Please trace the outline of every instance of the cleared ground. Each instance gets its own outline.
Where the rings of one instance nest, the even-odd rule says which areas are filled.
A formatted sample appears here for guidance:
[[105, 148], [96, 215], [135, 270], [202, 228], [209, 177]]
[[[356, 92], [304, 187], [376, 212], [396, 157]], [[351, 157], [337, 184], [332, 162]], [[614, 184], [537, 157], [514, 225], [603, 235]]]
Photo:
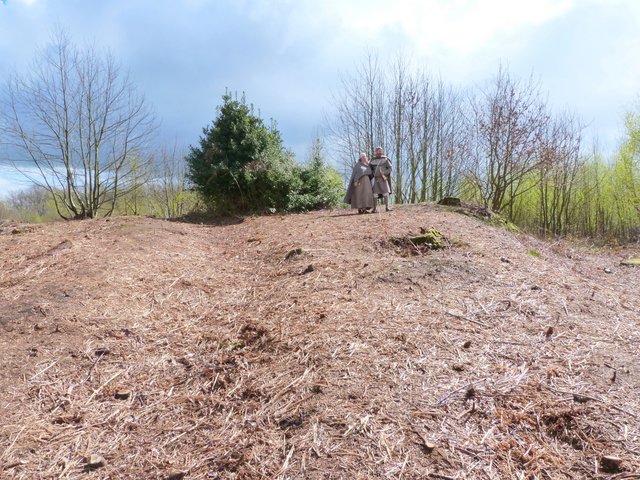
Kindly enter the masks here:
[[[589, 249], [562, 242], [549, 243], [494, 227], [443, 207], [419, 204], [376, 215], [355, 215], [345, 209], [297, 215], [255, 217], [214, 225], [122, 218], [32, 226], [3, 225], [0, 238], [0, 478], [113, 479], [354, 479], [377, 478], [432, 479], [533, 479], [640, 478], [640, 267], [619, 265], [621, 260], [639, 255], [637, 249]], [[430, 253], [399, 240], [433, 227], [445, 234], [447, 248]]]

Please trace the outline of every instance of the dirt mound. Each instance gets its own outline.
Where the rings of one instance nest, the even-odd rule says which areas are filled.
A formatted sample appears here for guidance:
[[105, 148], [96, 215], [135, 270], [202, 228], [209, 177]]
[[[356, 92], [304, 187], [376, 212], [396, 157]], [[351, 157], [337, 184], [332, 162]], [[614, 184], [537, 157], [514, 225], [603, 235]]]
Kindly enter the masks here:
[[[638, 256], [637, 250], [594, 251], [559, 242], [548, 243], [492, 226], [441, 206], [398, 207], [391, 213], [361, 216], [342, 211], [250, 218], [222, 225], [172, 223], [158, 220], [122, 218], [33, 226], [0, 237], [0, 478], [254, 479], [395, 478], [473, 479], [522, 478], [636, 478], [640, 469], [640, 376], [637, 370], [640, 269], [619, 264], [623, 259]], [[421, 234], [421, 229], [442, 232], [447, 248], [402, 250], [392, 241]]]

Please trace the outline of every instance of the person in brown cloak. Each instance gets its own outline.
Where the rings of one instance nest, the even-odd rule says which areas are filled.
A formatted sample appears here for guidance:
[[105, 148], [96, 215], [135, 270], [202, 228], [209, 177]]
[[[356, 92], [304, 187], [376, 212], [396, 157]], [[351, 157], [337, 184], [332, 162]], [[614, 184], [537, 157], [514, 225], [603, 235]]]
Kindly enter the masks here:
[[349, 203], [352, 209], [358, 209], [358, 214], [368, 213], [368, 210], [374, 208], [374, 201], [371, 181], [372, 173], [366, 154], [361, 153], [358, 161], [353, 168], [352, 173], [344, 200], [345, 203]]
[[384, 203], [386, 212], [391, 210], [389, 206], [389, 195], [392, 194], [391, 183], [391, 178], [392, 166], [391, 161], [388, 157], [384, 155], [384, 151], [382, 147], [376, 147], [374, 157], [375, 158], [371, 159], [370, 166], [374, 176], [373, 186], [374, 204], [374, 212], [377, 211], [378, 198], [382, 196]]

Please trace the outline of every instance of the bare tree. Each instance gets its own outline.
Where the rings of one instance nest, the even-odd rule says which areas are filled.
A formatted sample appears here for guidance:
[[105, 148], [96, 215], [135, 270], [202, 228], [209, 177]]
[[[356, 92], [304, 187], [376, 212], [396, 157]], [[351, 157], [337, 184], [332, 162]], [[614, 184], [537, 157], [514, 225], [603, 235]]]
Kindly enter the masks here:
[[388, 79], [389, 84], [386, 89], [389, 93], [384, 101], [390, 104], [389, 113], [390, 120], [388, 137], [391, 144], [387, 148], [395, 164], [393, 178], [395, 182], [395, 190], [396, 202], [401, 203], [405, 201], [411, 202], [415, 200], [413, 193], [416, 188], [416, 180], [415, 157], [405, 155], [408, 140], [412, 140], [415, 121], [415, 115], [418, 102], [417, 87], [408, 70], [409, 66], [403, 58], [398, 58], [393, 67], [393, 76]]
[[349, 168], [357, 151], [372, 151], [375, 146], [382, 145], [390, 156], [394, 164], [393, 176], [395, 201], [399, 203], [433, 200], [458, 192], [462, 164], [466, 151], [465, 131], [467, 127], [462, 114], [462, 98], [441, 81], [434, 84], [424, 72], [417, 71], [400, 56], [389, 68], [382, 67], [374, 56], [369, 55], [366, 62], [351, 76], [343, 77], [341, 94], [334, 97], [337, 115], [330, 126], [341, 156], [348, 161]]
[[470, 152], [474, 161], [474, 167], [469, 173], [469, 177], [474, 185], [483, 203], [494, 211], [510, 210], [516, 198], [534, 185], [527, 185], [524, 181], [530, 173], [536, 169], [543, 158], [541, 154], [543, 146], [542, 135], [550, 119], [545, 103], [541, 99], [538, 87], [531, 79], [526, 83], [514, 80], [502, 66], [489, 89], [482, 91], [478, 97], [472, 98], [471, 106], [470, 131], [472, 132]]
[[32, 215], [36, 215], [41, 217], [45, 215], [47, 211], [47, 202], [50, 197], [50, 193], [46, 190], [35, 185], [28, 189], [14, 191], [7, 196], [7, 203], [17, 211], [21, 213], [27, 213]]
[[126, 181], [127, 189], [120, 189], [120, 193], [117, 198], [117, 205], [116, 209], [118, 213], [123, 213], [127, 215], [137, 215], [141, 214], [144, 202], [146, 196], [145, 187], [152, 178], [152, 170], [153, 166], [149, 160], [145, 159], [141, 159], [136, 156], [131, 155], [128, 161], [128, 173]]
[[540, 211], [538, 220], [540, 234], [545, 235], [549, 234], [558, 235], [567, 233], [567, 228], [570, 222], [570, 211], [575, 194], [574, 190], [578, 174], [585, 161], [580, 157], [581, 135], [583, 128], [575, 117], [565, 114], [554, 119], [548, 126], [544, 136], [544, 144], [541, 154], [541, 161], [539, 165], [539, 171]]
[[370, 54], [353, 75], [345, 75], [342, 79], [342, 88], [334, 97], [334, 103], [336, 107], [336, 118], [330, 120], [330, 130], [336, 141], [335, 146], [345, 172], [350, 171], [359, 151], [372, 152], [375, 146], [384, 144], [387, 137], [391, 120], [388, 116], [388, 101], [386, 93], [386, 80], [384, 72], [380, 66], [377, 57]]
[[5, 221], [10, 221], [16, 218], [18, 214], [16, 210], [12, 208], [0, 198], [0, 225]]
[[13, 77], [9, 80], [6, 91], [3, 128], [10, 150], [17, 160], [14, 164], [35, 184], [46, 188], [53, 196], [58, 214], [65, 219], [93, 218], [99, 214], [111, 215], [118, 199], [140, 186], [139, 177], [140, 169], [146, 162], [143, 149], [155, 128], [155, 120], [143, 97], [137, 92], [127, 75], [123, 74], [111, 55], [101, 56], [93, 47], [82, 50], [75, 47], [66, 33], [60, 29], [53, 37], [52, 42], [39, 55], [26, 75]]
[[422, 85], [420, 123], [419, 162], [421, 186], [419, 196], [420, 201], [436, 201], [446, 196], [452, 196], [458, 193], [463, 161], [466, 157], [466, 125], [462, 109], [462, 100], [459, 94], [441, 80], [434, 82], [424, 76], [420, 84]]
[[175, 142], [171, 149], [165, 147], [161, 151], [156, 166], [157, 171], [153, 189], [158, 195], [162, 211], [162, 216], [166, 218], [172, 218], [181, 216], [186, 214], [188, 209], [193, 207], [193, 198], [196, 193], [189, 195], [186, 172], [186, 164], [184, 160], [185, 154], [179, 150]]

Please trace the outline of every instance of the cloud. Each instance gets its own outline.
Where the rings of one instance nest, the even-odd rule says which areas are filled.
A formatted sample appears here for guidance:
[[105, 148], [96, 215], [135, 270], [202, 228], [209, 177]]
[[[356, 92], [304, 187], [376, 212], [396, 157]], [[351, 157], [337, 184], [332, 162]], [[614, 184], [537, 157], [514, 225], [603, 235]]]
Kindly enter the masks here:
[[322, 125], [324, 111], [331, 109], [331, 92], [340, 88], [340, 75], [353, 73], [371, 51], [385, 63], [400, 55], [450, 83], [466, 86], [481, 82], [495, 73], [499, 63], [507, 64], [515, 75], [527, 76], [533, 71], [559, 102], [577, 105], [618, 101], [637, 88], [640, 66], [633, 56], [640, 48], [637, 26], [640, 21], [640, 3], [635, 0], [474, 0], [287, 0], [188, 0], [181, 2], [159, 2], [152, 0], [65, 3], [36, 0], [10, 0], [0, 16], [0, 78], [14, 63], [19, 65], [34, 57], [37, 46], [45, 43], [56, 23], [68, 28], [76, 43], [95, 40], [97, 47], [111, 49], [163, 120], [163, 136], [169, 141], [196, 142], [202, 128], [212, 121], [225, 88], [247, 93], [247, 99], [258, 107], [265, 118], [276, 118], [287, 144], [304, 145]]
[[468, 55], [499, 39], [504, 39], [518, 35], [527, 30], [566, 14], [575, 7], [575, 0], [534, 0], [514, 2], [510, 0], [457, 0], [453, 1], [431, 0], [399, 0], [392, 2], [385, 0], [368, 0], [343, 3], [330, 2], [325, 5], [329, 16], [337, 19], [337, 30], [350, 37], [360, 39], [380, 47], [394, 40], [390, 37], [396, 31], [412, 42], [414, 48], [424, 54], [432, 54], [445, 49], [457, 55]]
[[[37, 3], [42, 3], [41, 0], [11, 0], [12, 3], [15, 3], [30, 7], [34, 6]], [[8, 0], [2, 0], [2, 3], [6, 5], [8, 4]]]
[[32, 184], [25, 176], [18, 172], [15, 168], [8, 165], [4, 165], [0, 164], [0, 198], [6, 198], [11, 192], [25, 189]]

